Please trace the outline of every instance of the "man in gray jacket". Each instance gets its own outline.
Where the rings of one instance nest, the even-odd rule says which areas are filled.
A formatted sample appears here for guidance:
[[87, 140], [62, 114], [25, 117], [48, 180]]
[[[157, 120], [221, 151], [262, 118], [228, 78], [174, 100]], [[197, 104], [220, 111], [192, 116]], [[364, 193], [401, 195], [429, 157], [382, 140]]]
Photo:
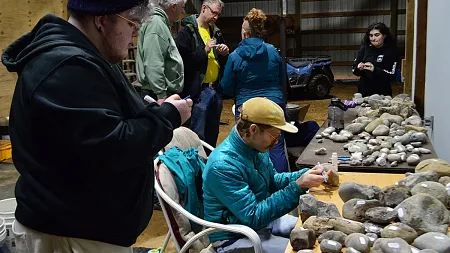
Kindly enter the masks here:
[[179, 93], [183, 90], [184, 84], [184, 71], [183, 62], [177, 48], [170, 29], [172, 23], [180, 18], [180, 16], [184, 11], [186, 0], [152, 0], [156, 7], [154, 16], [150, 21], [143, 24], [139, 32], [137, 62], [136, 61], [138, 79], [142, 86], [142, 90], [141, 97], [148, 95], [154, 99], [160, 104], [168, 97], [173, 94]]

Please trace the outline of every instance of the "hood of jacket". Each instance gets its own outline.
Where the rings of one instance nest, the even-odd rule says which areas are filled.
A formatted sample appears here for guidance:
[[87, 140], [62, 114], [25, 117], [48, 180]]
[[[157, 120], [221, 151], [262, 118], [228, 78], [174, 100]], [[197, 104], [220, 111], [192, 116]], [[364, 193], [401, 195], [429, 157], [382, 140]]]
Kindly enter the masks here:
[[239, 46], [237, 49], [237, 54], [243, 58], [244, 59], [249, 61], [253, 60], [257, 60], [261, 58], [266, 55], [267, 55], [267, 47], [265, 43], [264, 44], [264, 40], [258, 37], [252, 37], [244, 40], [240, 42]]
[[[157, 16], [161, 17], [165, 24], [170, 28], [170, 22], [167, 14], [162, 8], [158, 7], [156, 7], [155, 10], [154, 15]], [[151, 20], [150, 23], [151, 25]]]
[[66, 21], [53, 15], [49, 14], [40, 19], [32, 31], [19, 38], [6, 48], [1, 57], [2, 62], [10, 72], [21, 72], [28, 62], [29, 62], [35, 58], [40, 54], [48, 51], [53, 48], [67, 46], [81, 47], [102, 58], [103, 58], [98, 50], [82, 32]]

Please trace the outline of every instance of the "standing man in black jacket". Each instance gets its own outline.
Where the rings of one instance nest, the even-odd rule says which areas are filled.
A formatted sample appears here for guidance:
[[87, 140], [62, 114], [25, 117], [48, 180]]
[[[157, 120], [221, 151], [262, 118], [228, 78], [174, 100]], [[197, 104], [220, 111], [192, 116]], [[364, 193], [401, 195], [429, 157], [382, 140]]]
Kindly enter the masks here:
[[178, 49], [182, 57], [185, 69], [183, 97], [189, 95], [193, 98], [195, 103], [192, 110], [191, 129], [203, 140], [215, 148], [219, 132], [220, 118], [223, 105], [221, 95], [219, 82], [222, 76], [223, 72], [229, 53], [229, 49], [225, 43], [221, 31], [215, 24], [221, 14], [224, 4], [221, 0], [204, 0], [199, 15], [192, 15], [183, 19], [182, 24], [183, 28], [178, 34], [176, 40]]
[[95, 253], [132, 252], [131, 246], [147, 226], [152, 214], [154, 173], [151, 164], [152, 157], [171, 140], [174, 128], [178, 127], [190, 117], [192, 101], [180, 99], [178, 95], [171, 96], [160, 106], [155, 103], [145, 105], [117, 64], [127, 55], [132, 38], [145, 18], [150, 15], [149, 4], [143, 0], [69, 0], [70, 19], [66, 21], [52, 15], [46, 15], [40, 20], [32, 31], [12, 43], [2, 55], [2, 61], [9, 71], [19, 73], [11, 107], [9, 128], [13, 149], [13, 161], [20, 174], [15, 191], [17, 202], [15, 231], [23, 232], [16, 241], [17, 245], [27, 245], [25, 252], [41, 253], [62, 252], [91, 252]]

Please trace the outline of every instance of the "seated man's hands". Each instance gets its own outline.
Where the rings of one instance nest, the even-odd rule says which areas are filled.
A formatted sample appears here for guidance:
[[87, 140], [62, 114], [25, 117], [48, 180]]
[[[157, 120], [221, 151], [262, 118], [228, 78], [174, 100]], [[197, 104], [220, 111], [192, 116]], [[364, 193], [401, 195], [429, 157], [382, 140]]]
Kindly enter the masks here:
[[[304, 173], [301, 177], [296, 180], [297, 185], [301, 188], [304, 189], [321, 186], [320, 185], [324, 182], [324, 176], [323, 178], [322, 172], [324, 171], [323, 168], [318, 168], [314, 167], [316, 168], [311, 169]], [[325, 177], [328, 178], [329, 173], [331, 173], [331, 170], [325, 173]]]

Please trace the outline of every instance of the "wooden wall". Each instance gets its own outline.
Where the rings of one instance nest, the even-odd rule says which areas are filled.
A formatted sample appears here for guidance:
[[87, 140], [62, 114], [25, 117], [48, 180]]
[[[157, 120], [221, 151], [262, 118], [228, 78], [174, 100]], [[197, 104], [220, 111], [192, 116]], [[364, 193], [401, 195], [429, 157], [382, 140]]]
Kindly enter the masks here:
[[[32, 29], [37, 21], [43, 16], [49, 13], [52, 13], [63, 18], [67, 18], [67, 12], [66, 10], [67, 0], [1, 0], [0, 17], [0, 51], [2, 52], [15, 40]], [[16, 74], [10, 73], [7, 71], [3, 64], [0, 64], [0, 116], [9, 116], [10, 105], [17, 78]]]

